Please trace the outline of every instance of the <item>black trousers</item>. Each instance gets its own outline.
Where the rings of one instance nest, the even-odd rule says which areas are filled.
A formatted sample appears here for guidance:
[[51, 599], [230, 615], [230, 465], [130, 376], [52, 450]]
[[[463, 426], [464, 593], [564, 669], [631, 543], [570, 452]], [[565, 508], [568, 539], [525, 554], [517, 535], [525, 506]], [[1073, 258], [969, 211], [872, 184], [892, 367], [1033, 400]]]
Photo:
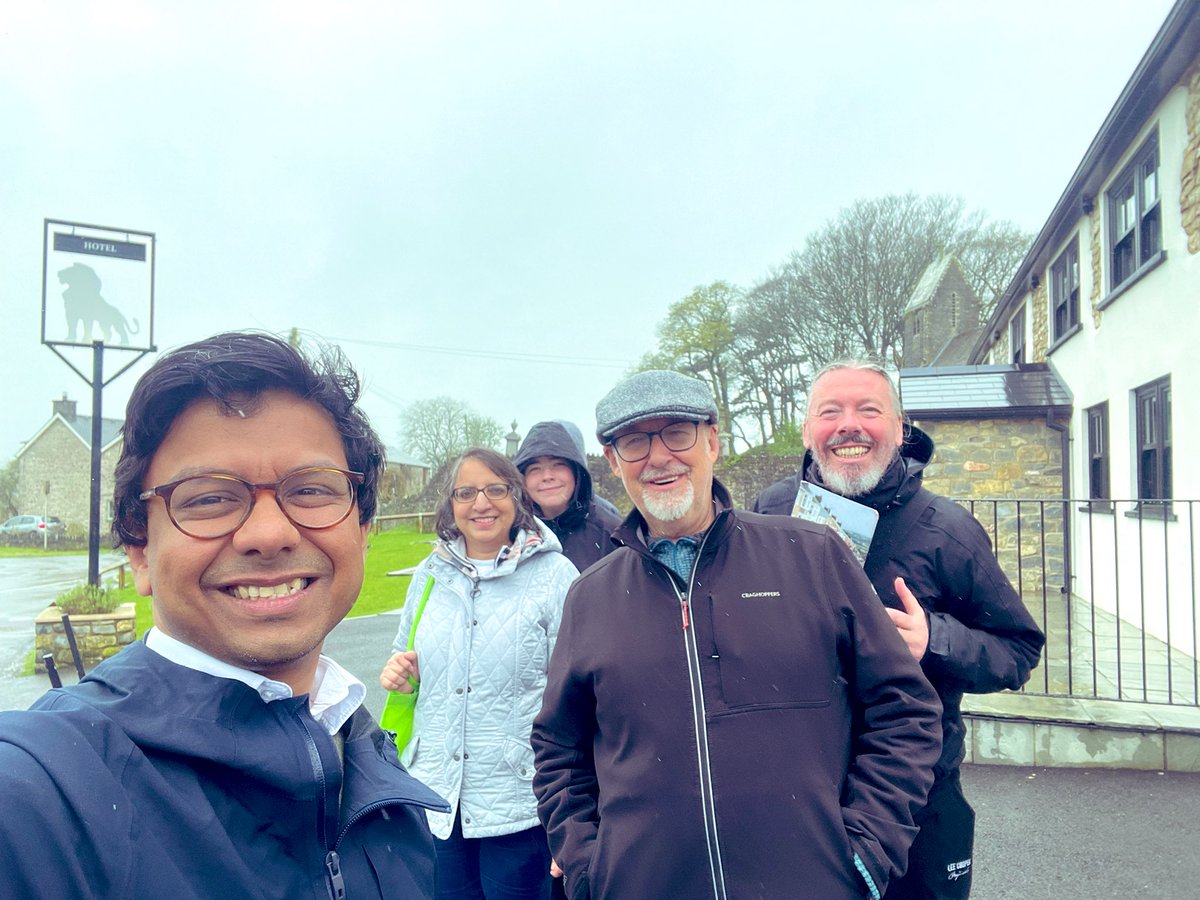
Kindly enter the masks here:
[[926, 807], [915, 815], [915, 822], [920, 830], [909, 852], [907, 871], [903, 877], [889, 885], [884, 900], [965, 900], [970, 894], [975, 818], [974, 811], [963, 795], [958, 769], [934, 782]]

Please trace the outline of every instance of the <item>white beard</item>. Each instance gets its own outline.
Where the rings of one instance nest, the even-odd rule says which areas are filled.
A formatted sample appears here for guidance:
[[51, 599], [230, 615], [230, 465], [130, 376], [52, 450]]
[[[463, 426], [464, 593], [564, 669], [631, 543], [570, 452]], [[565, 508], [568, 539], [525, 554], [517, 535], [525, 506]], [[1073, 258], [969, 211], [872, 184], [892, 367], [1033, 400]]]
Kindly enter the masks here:
[[642, 497], [648, 515], [661, 522], [670, 522], [679, 520], [686, 516], [693, 506], [695, 498], [695, 492], [694, 487], [690, 479], [685, 479], [682, 486], [668, 493], [655, 493], [651, 494], [644, 491]]
[[883, 464], [867, 467], [862, 471], [852, 474], [845, 474], [835, 471], [828, 471], [818, 465], [824, 485], [831, 490], [846, 497], [854, 497], [866, 494], [873, 490], [882, 478], [887, 468], [888, 462]]
[[826, 487], [843, 496], [852, 497], [864, 495], [872, 491], [879, 483], [896, 455], [887, 458], [877, 457], [875, 462], [859, 464], [842, 462], [838, 469], [831, 465], [827, 467], [822, 464], [822, 457], [836, 459], [831, 449], [825, 448], [815, 461], [822, 480]]

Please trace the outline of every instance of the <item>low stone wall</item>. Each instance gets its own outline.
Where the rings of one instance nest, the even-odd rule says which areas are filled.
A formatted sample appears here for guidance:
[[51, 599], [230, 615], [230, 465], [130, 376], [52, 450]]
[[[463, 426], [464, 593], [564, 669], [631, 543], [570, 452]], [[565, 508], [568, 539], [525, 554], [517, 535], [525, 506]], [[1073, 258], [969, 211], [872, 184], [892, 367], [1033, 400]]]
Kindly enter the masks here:
[[[71, 615], [70, 620], [85, 670], [89, 670], [103, 660], [115, 654], [136, 639], [135, 608], [134, 603], [125, 603], [112, 613], [85, 615]], [[74, 663], [64, 626], [61, 620], [62, 612], [56, 605], [50, 605], [35, 619], [35, 648], [36, 652], [35, 671], [42, 675], [46, 670], [42, 658], [47, 654], [53, 654], [55, 665], [59, 670], [73, 669]]]

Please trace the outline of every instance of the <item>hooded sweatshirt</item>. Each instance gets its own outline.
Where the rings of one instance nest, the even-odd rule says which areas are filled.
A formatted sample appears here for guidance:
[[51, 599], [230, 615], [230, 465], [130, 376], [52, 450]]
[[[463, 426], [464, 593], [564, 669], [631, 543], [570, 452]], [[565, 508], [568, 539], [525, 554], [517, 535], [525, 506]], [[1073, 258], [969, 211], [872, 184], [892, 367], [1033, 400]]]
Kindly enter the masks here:
[[546, 522], [562, 544], [562, 552], [581, 572], [616, 548], [610, 535], [622, 520], [613, 506], [594, 497], [591, 478], [587, 468], [581, 433], [573, 424], [565, 421], [545, 421], [532, 426], [513, 461], [522, 474], [535, 459], [544, 456], [561, 458], [571, 465], [576, 481], [575, 493], [565, 510], [558, 517], [548, 518], [536, 503], [532, 503], [535, 514]]

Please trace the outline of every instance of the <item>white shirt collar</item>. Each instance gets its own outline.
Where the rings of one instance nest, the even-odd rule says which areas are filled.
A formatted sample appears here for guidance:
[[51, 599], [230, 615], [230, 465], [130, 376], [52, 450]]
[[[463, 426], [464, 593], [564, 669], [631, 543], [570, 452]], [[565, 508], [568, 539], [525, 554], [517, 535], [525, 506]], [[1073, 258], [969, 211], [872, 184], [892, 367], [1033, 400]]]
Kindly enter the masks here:
[[[256, 691], [264, 702], [292, 698], [293, 692], [289, 685], [222, 661], [153, 627], [146, 634], [144, 639], [147, 647], [172, 662], [184, 667], [218, 677], [239, 681]], [[366, 687], [343, 667], [322, 654], [319, 658], [309, 699], [309, 712], [331, 735], [336, 733], [361, 705], [366, 695]]]

